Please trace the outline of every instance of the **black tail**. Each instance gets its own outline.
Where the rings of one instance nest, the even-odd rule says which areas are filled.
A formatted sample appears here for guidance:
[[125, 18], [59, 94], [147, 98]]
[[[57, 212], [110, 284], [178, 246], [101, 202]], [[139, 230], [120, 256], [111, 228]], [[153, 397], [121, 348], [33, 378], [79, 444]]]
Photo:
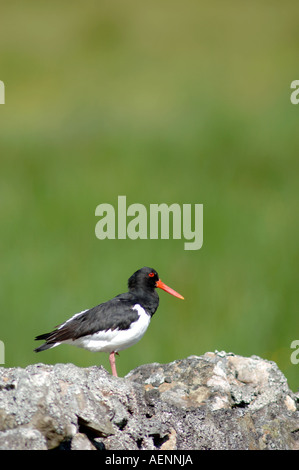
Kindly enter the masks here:
[[49, 349], [53, 347], [55, 343], [45, 343], [39, 347], [35, 349], [34, 348], [34, 352], [39, 352]]
[[[35, 349], [33, 350], [36, 352], [40, 352], [51, 348], [54, 346], [55, 342], [51, 342], [47, 343], [47, 342]], [[35, 340], [47, 340], [51, 335], [51, 333], [45, 333], [47, 334], [43, 334], [36, 337]]]

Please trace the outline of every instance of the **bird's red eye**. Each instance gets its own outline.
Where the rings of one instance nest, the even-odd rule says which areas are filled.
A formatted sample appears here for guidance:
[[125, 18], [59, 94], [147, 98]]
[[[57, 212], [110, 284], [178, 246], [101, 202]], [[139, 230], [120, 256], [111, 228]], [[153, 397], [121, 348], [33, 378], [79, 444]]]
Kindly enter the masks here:
[[149, 277], [154, 277], [155, 274], [152, 272], [150, 274], [149, 272]]

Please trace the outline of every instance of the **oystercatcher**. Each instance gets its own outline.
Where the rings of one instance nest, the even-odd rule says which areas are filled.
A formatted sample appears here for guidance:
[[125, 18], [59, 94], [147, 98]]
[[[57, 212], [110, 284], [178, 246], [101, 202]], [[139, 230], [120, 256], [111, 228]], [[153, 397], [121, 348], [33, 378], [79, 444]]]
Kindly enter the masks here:
[[133, 345], [141, 339], [148, 327], [151, 319], [159, 306], [159, 297], [155, 289], [160, 288], [174, 296], [183, 299], [181, 295], [163, 283], [154, 269], [147, 267], [143, 267], [134, 273], [128, 280], [128, 292], [117, 296], [110, 300], [95, 307], [78, 313], [60, 325], [52, 332], [37, 336], [34, 340], [46, 340], [44, 344], [35, 349], [36, 353], [64, 344], [71, 344], [91, 351], [108, 353], [113, 376], [117, 376], [115, 361], [115, 354]]

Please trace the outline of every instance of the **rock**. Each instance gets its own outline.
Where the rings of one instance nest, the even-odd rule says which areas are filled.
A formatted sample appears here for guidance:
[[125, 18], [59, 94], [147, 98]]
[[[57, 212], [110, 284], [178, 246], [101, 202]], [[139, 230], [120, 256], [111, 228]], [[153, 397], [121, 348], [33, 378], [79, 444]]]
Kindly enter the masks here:
[[54, 366], [41, 364], [30, 365], [26, 368], [0, 368], [0, 449], [139, 450], [244, 449], [299, 449], [299, 397], [289, 389], [286, 379], [275, 363], [254, 356], [247, 358], [222, 351], [199, 356], [193, 356], [167, 364], [151, 364], [143, 365], [132, 371], [124, 378], [114, 378], [102, 367], [79, 368], [71, 364], [58, 364]]
[[71, 450], [96, 450], [96, 447], [94, 446], [86, 435], [81, 433], [78, 433], [72, 438], [71, 443]]
[[0, 433], [0, 449], [13, 450], [47, 450], [46, 440], [42, 434], [37, 430], [30, 428], [17, 428], [12, 430], [8, 430]]

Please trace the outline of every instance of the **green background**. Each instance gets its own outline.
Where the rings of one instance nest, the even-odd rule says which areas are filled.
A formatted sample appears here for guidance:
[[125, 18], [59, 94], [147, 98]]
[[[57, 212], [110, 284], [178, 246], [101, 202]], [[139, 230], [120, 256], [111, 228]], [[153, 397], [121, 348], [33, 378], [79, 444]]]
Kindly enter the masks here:
[[[298, 304], [298, 234], [299, 107], [290, 103], [290, 83], [298, 78], [299, 1], [162, 1], [143, 2], [137, 1], [10, 1], [1, 2], [0, 35], [0, 78], [6, 86], [6, 104], [0, 106], [0, 153], [1, 279], [0, 338], [5, 344], [5, 367], [25, 366], [35, 362], [72, 362], [80, 366], [102, 364], [109, 369], [108, 354], [99, 354], [64, 346], [36, 355], [34, 336], [48, 331], [78, 311], [91, 307], [125, 291], [128, 277], [137, 269], [146, 265], [155, 268], [163, 281], [185, 296], [184, 302], [160, 291], [160, 306], [144, 338], [117, 358], [118, 375], [124, 375], [137, 366], [149, 362], [167, 362], [217, 349], [246, 356], [257, 355], [277, 362], [295, 391], [298, 387], [299, 366], [291, 363], [291, 341], [299, 339]], [[184, 240], [98, 240], [95, 235], [95, 208], [100, 203], [117, 204], [117, 195], [127, 195], [127, 204], [176, 203], [204, 204], [204, 244], [199, 251], [184, 251]]]

